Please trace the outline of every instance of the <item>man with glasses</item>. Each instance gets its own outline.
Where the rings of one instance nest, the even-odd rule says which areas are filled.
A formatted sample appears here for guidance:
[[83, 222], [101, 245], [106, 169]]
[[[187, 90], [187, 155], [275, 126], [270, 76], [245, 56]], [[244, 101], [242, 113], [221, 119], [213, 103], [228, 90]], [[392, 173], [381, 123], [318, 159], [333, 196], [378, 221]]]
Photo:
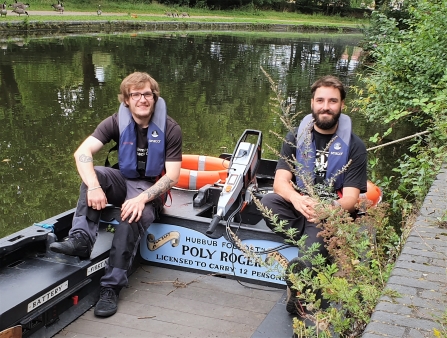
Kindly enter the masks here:
[[[166, 103], [160, 96], [158, 83], [147, 73], [135, 72], [126, 77], [121, 83], [118, 98], [121, 103], [118, 112], [102, 121], [91, 135], [79, 146], [74, 155], [77, 168], [83, 182], [80, 189], [80, 195], [68, 238], [61, 242], [54, 242], [49, 246], [52, 251], [85, 259], [89, 258], [98, 234], [101, 210], [109, 204], [121, 207], [121, 223], [116, 226], [108, 263], [101, 281], [100, 298], [95, 308], [95, 315], [105, 317], [115, 314], [117, 310], [117, 301], [120, 290], [128, 284], [127, 273], [131, 266], [139, 245], [140, 240], [149, 226], [163, 207], [167, 192], [178, 182], [182, 158], [182, 135], [180, 126], [167, 114]], [[93, 155], [111, 140], [117, 142], [119, 169], [93, 165]]]

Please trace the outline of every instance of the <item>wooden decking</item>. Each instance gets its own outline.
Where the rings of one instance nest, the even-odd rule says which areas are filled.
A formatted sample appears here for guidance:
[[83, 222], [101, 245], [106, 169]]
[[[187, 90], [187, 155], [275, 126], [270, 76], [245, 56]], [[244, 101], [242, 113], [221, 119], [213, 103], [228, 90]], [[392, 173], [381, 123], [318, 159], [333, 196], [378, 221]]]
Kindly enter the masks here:
[[[284, 306], [285, 290], [271, 287], [239, 282], [233, 279], [219, 277], [146, 265], [141, 265], [129, 278], [129, 287], [121, 291], [117, 314], [108, 318], [95, 317], [92, 308], [74, 322], [53, 337], [59, 338], [108, 337], [239, 337], [291, 337], [291, 326], [283, 323], [284, 319], [290, 322]], [[281, 316], [282, 320], [274, 320], [277, 315]], [[269, 324], [269, 318], [273, 320]]]

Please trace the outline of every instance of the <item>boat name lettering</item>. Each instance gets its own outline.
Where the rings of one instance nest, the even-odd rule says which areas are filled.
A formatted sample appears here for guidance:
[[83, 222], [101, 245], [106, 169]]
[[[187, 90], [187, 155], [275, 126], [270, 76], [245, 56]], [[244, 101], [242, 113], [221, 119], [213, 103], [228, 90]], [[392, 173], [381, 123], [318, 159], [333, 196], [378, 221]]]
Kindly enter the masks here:
[[185, 242], [190, 242], [195, 244], [213, 246], [218, 246], [217, 241], [208, 239], [203, 239], [191, 237], [186, 237]]
[[184, 245], [182, 247], [182, 255], [184, 255], [187, 253], [194, 257], [207, 258], [212, 259], [212, 257], [216, 251], [211, 252], [210, 250], [202, 248], [193, 247], [189, 248], [191, 247]]
[[51, 299], [59, 294], [63, 291], [67, 289], [68, 289], [68, 280], [67, 280], [53, 289], [36, 299], [28, 304], [27, 311], [29, 312], [35, 309]]
[[105, 259], [87, 268], [87, 276], [88, 276], [101, 269], [105, 267], [108, 260], [108, 258]]
[[254, 263], [248, 258], [243, 254], [238, 255], [234, 253], [221, 252], [221, 255], [220, 260], [226, 262], [236, 263], [236, 262], [242, 265], [246, 265], [251, 266], [260, 267], [260, 264], [256, 262]]

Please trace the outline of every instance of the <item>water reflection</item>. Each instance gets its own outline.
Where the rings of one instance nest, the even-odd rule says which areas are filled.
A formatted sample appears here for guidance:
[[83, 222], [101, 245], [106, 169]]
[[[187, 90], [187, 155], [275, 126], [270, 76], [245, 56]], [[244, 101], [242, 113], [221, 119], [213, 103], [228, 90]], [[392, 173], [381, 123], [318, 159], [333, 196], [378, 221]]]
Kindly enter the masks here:
[[[269, 130], [284, 134], [285, 129], [271, 104], [272, 93], [268, 79], [262, 73], [260, 65], [279, 83], [282, 93], [297, 111], [308, 111], [310, 98], [309, 91], [310, 84], [321, 75], [336, 74], [348, 85], [355, 84], [359, 50], [356, 46], [360, 36], [316, 36], [291, 34], [281, 38], [275, 36], [150, 33], [144, 34], [134, 34], [32, 39], [28, 41], [1, 41], [3, 55], [0, 59], [0, 129], [0, 178], [2, 202], [0, 206], [0, 237], [74, 207], [80, 182], [72, 157], [74, 150], [102, 119], [115, 112], [118, 106], [117, 95], [120, 81], [132, 71], [147, 71], [158, 81], [169, 112], [181, 124], [184, 134], [184, 153], [196, 153], [217, 156], [221, 151], [231, 152], [239, 137], [246, 128], [262, 130], [265, 143], [279, 150], [280, 142]], [[367, 125], [364, 120], [356, 117], [354, 121], [355, 131], [366, 140], [375, 130]], [[275, 159], [275, 154], [265, 146], [263, 157]], [[102, 164], [105, 153], [95, 157], [96, 164]]]
[[360, 61], [359, 61], [362, 50], [360, 47], [354, 47], [352, 51], [352, 53], [349, 53], [348, 49], [345, 50], [338, 61], [337, 60], [336, 68], [337, 70], [351, 72], [355, 72], [358, 66]]

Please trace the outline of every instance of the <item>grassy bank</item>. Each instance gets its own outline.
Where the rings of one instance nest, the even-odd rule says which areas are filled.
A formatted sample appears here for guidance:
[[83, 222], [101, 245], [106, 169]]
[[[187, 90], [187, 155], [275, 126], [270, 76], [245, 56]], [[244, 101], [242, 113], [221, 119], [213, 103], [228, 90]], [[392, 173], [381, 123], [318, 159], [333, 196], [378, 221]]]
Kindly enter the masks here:
[[[176, 7], [170, 7], [156, 3], [149, 4], [108, 2], [102, 0], [98, 2], [85, 4], [77, 3], [64, 3], [64, 14], [54, 11], [51, 5], [57, 1], [46, 0], [34, 1], [30, 0], [30, 6], [26, 10], [30, 16], [14, 14], [9, 6], [6, 17], [1, 17], [0, 22], [25, 21], [69, 21], [73, 20], [80, 21], [128, 20], [139, 21], [168, 21], [215, 22], [226, 22], [276, 24], [287, 24], [317, 26], [358, 27], [368, 24], [368, 19], [347, 18], [338, 16], [308, 15], [288, 12], [262, 11], [254, 9], [227, 11], [213, 11], [205, 9]], [[179, 13], [178, 17], [167, 16], [166, 12]], [[98, 5], [101, 5], [102, 14], [97, 16]], [[182, 13], [190, 15], [182, 17]]]

